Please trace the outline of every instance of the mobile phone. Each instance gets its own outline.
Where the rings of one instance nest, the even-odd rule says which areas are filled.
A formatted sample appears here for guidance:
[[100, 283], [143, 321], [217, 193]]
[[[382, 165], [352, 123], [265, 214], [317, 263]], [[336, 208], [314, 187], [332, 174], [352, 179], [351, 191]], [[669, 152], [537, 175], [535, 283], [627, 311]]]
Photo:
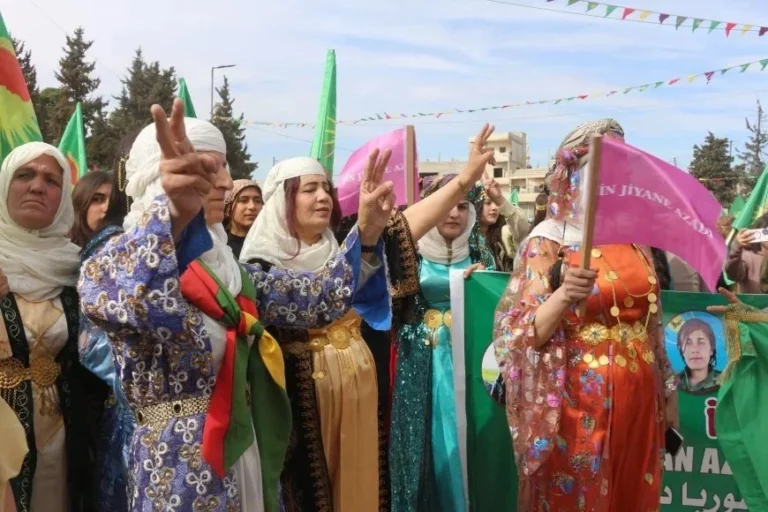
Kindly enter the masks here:
[[676, 456], [682, 446], [684, 438], [674, 427], [670, 427], [666, 430], [665, 437], [665, 446], [667, 453], [673, 456]]

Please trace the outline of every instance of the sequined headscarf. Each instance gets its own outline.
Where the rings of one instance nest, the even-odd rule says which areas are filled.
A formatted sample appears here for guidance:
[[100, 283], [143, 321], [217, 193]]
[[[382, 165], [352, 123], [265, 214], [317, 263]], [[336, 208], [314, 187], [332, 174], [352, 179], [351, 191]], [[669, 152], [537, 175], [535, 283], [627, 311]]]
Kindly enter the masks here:
[[556, 220], [577, 221], [580, 214], [581, 178], [582, 170], [588, 161], [589, 146], [592, 135], [609, 135], [624, 138], [624, 131], [620, 124], [612, 119], [602, 119], [583, 123], [577, 127], [566, 136], [560, 145], [556, 154], [555, 165], [545, 178], [551, 190], [548, 205], [548, 217]]

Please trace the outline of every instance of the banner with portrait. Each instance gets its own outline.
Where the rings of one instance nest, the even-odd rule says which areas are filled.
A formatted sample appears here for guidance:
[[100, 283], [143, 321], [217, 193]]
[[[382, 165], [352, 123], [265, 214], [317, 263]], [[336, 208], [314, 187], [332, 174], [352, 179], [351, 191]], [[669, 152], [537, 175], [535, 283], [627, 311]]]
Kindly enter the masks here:
[[[718, 446], [714, 423], [718, 388], [716, 378], [725, 367], [726, 357], [723, 326], [720, 318], [705, 311], [707, 306], [726, 302], [720, 295], [670, 292], [662, 292], [666, 349], [673, 368], [681, 378], [682, 385], [678, 392], [683, 446], [676, 457], [666, 456], [661, 500], [663, 512], [746, 510], [728, 465]], [[453, 349], [456, 368], [457, 408], [463, 439], [462, 458], [471, 511], [516, 510], [517, 482], [513, 451], [505, 412], [498, 400], [502, 394], [499, 371], [491, 345], [495, 307], [508, 281], [508, 274], [496, 272], [475, 272], [468, 281], [459, 273], [452, 277], [451, 295], [453, 319]], [[762, 308], [768, 307], [768, 296], [740, 296], [745, 303]]]

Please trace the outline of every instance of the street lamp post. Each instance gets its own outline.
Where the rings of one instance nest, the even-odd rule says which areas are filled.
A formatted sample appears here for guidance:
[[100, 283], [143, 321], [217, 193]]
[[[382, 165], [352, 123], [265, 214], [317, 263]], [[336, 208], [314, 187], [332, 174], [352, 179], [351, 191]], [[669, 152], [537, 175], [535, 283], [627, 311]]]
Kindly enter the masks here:
[[223, 65], [215, 66], [211, 68], [211, 101], [210, 114], [211, 120], [213, 119], [214, 101], [214, 73], [216, 69], [231, 68], [237, 66], [233, 64], [231, 65]]

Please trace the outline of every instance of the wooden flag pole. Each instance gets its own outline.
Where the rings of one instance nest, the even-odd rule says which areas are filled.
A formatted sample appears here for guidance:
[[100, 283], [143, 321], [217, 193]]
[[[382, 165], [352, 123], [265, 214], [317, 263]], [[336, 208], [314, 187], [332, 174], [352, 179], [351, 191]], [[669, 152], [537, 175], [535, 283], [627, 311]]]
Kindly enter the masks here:
[[406, 204], [409, 206], [413, 205], [417, 199], [418, 190], [414, 190], [415, 172], [415, 134], [413, 125], [406, 125], [405, 130], [405, 160], [406, 200]]
[[[581, 268], [589, 269], [591, 265], [591, 256], [593, 241], [596, 207], [596, 202], [599, 188], [600, 174], [600, 167], [602, 147], [602, 136], [596, 135], [591, 138], [590, 158], [588, 166], [587, 175], [582, 182], [582, 186], [586, 186], [583, 208], [584, 212], [583, 235], [581, 249]], [[586, 313], [586, 299], [579, 304], [577, 314], [582, 319]]]

